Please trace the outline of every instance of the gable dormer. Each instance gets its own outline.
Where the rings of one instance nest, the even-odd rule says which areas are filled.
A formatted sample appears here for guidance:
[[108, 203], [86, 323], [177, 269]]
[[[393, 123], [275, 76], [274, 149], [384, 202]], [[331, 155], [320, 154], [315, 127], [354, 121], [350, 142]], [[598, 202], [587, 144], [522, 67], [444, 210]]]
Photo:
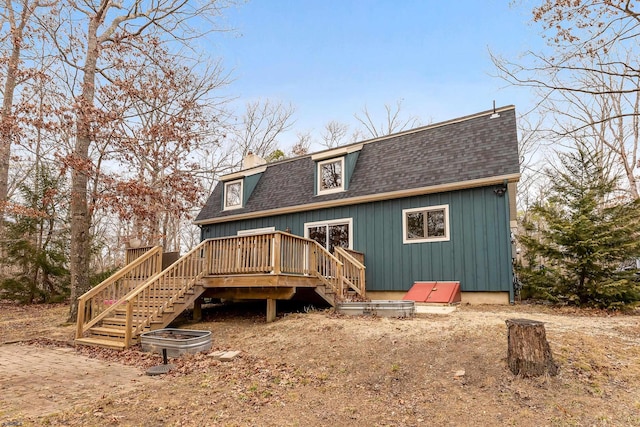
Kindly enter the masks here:
[[265, 160], [250, 152], [243, 160], [242, 168], [247, 168], [235, 173], [227, 175], [221, 178], [223, 186], [222, 201], [222, 210], [225, 211], [244, 208], [248, 200], [265, 170], [267, 168]]
[[314, 179], [314, 196], [323, 195], [347, 191], [349, 187], [349, 183], [354, 171], [358, 156], [364, 144], [357, 144], [345, 147], [341, 147], [315, 154], [311, 156], [315, 166]]

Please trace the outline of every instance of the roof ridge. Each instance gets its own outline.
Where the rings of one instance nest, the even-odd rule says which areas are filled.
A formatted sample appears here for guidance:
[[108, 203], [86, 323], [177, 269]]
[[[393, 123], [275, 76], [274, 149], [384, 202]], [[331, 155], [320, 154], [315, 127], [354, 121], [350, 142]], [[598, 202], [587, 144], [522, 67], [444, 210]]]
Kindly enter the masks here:
[[[336, 147], [326, 149], [290, 158], [280, 160], [268, 163], [261, 166], [270, 166], [299, 160], [319, 154], [340, 148], [345, 148], [362, 144], [369, 144], [382, 141], [388, 139], [411, 134], [452, 124], [458, 123], [493, 114], [515, 109], [515, 105], [511, 104], [464, 116], [418, 127], [383, 136], [363, 140]], [[234, 174], [234, 173], [221, 176], [221, 178]]]

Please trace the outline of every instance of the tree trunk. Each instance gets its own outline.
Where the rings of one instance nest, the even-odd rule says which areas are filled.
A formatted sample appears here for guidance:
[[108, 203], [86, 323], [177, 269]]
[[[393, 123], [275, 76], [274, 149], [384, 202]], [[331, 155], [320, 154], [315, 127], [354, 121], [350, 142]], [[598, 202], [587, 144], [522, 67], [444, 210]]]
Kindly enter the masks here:
[[81, 97], [77, 113], [77, 129], [76, 140], [73, 155], [73, 165], [70, 209], [71, 213], [71, 232], [70, 265], [71, 280], [70, 287], [70, 304], [69, 321], [75, 321], [77, 317], [78, 297], [83, 292], [89, 289], [90, 219], [87, 194], [88, 182], [88, 175], [90, 171], [89, 147], [92, 140], [92, 130], [95, 90], [96, 69], [99, 52], [97, 33], [99, 22], [98, 17], [90, 20], [87, 37], [88, 44], [85, 64], [83, 68], [84, 74]]
[[553, 376], [558, 374], [558, 366], [554, 363], [551, 351], [547, 340], [543, 322], [525, 319], [508, 319], [506, 322], [508, 329], [508, 353], [507, 357], [509, 368], [514, 375], [520, 375], [524, 377], [535, 377], [547, 374]]

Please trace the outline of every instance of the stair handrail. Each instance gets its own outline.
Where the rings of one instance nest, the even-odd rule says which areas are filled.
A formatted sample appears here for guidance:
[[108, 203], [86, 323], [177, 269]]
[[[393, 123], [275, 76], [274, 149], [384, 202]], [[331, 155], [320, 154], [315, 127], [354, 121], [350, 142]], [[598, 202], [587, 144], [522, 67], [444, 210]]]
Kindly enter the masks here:
[[[82, 295], [78, 297], [78, 310], [77, 317], [76, 338], [81, 338], [87, 330], [114, 311], [121, 303], [124, 298], [131, 290], [126, 286], [118, 286], [118, 283], [132, 273], [143, 274], [142, 280], [157, 274], [161, 270], [162, 252], [162, 246], [155, 246]], [[136, 269], [143, 270], [143, 272], [136, 271]], [[147, 277], [143, 277], [145, 273]]]
[[[211, 238], [203, 241], [161, 272], [152, 277], [125, 297], [124, 302], [126, 306], [125, 347], [129, 346], [133, 337], [137, 336], [145, 327], [150, 326], [152, 320], [162, 315], [165, 310], [191, 289], [205, 274], [204, 262], [210, 253]], [[156, 306], [151, 307], [152, 298], [162, 298], [162, 303]], [[138, 309], [135, 324], [133, 315], [134, 308]], [[162, 292], [171, 291], [166, 295]]]
[[[323, 246], [314, 240], [304, 238], [311, 243], [309, 249], [310, 271], [324, 284], [330, 287], [335, 294], [337, 299], [342, 299], [345, 292], [344, 286], [343, 263], [337, 257], [332, 254]], [[320, 261], [313, 255], [320, 255]]]
[[[366, 275], [365, 272], [366, 268], [364, 264], [359, 261], [355, 257], [342, 247], [335, 247], [334, 252], [339, 260], [343, 262], [344, 266], [343, 275], [344, 273], [344, 279], [347, 285], [362, 297], [366, 297], [366, 284], [365, 279]], [[351, 274], [355, 270], [356, 274]]]

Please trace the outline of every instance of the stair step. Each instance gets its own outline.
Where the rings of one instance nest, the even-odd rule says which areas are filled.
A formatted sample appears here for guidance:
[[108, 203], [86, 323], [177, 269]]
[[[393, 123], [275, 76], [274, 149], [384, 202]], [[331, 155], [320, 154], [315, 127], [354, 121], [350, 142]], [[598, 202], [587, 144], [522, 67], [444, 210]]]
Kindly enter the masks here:
[[[132, 313], [134, 317], [138, 316], [142, 317], [146, 317], [148, 313], [147, 312], [146, 308], [142, 308], [144, 309], [137, 309], [132, 311]], [[172, 306], [167, 308], [162, 311], [166, 313], [171, 313], [174, 311]], [[126, 315], [126, 311], [121, 311], [115, 310], [119, 314]], [[151, 311], [155, 311], [158, 307], [150, 307]]]
[[125, 326], [126, 324], [126, 318], [127, 317], [124, 316], [120, 317], [110, 317], [102, 319], [102, 324], [103, 326], [107, 325], [114, 326]]
[[122, 350], [125, 348], [124, 342], [121, 339], [120, 341], [104, 338], [106, 337], [95, 338], [97, 337], [87, 337], [85, 338], [79, 338], [75, 339], [75, 343], [77, 344], [107, 348]]
[[89, 328], [90, 333], [94, 335], [114, 337], [119, 337], [124, 338], [125, 333], [125, 329], [123, 328], [96, 327]]

